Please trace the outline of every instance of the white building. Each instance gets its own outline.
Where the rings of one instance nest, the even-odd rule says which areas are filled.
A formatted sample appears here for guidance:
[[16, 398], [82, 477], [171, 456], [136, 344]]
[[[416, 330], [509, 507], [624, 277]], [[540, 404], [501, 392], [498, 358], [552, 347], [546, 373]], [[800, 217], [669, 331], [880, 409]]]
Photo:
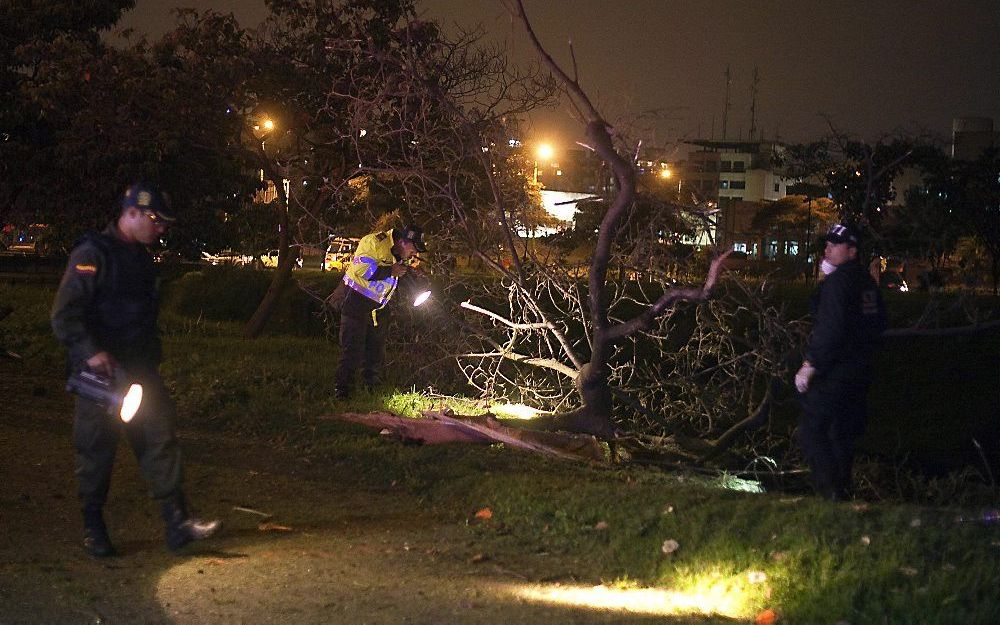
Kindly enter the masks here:
[[684, 173], [687, 189], [698, 201], [717, 208], [715, 227], [708, 238], [718, 244], [731, 244], [738, 229], [736, 208], [750, 202], [770, 202], [785, 197], [794, 180], [783, 176], [775, 164], [784, 149], [783, 145], [772, 142], [734, 142], [694, 141], [690, 144], [701, 148], [689, 153]]

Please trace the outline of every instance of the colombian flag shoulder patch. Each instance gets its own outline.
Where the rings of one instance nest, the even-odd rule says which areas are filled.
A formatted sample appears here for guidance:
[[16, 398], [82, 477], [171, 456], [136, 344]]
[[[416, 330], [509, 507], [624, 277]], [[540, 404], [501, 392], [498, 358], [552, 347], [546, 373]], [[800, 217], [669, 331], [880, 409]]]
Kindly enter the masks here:
[[88, 264], [75, 264], [75, 271], [79, 274], [96, 274], [97, 270], [96, 265]]

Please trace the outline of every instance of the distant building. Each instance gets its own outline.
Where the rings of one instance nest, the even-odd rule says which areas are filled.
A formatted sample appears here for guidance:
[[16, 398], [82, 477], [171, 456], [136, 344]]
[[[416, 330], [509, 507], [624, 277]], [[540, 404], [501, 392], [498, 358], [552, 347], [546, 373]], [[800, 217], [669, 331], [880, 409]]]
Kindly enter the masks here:
[[[634, 164], [638, 178], [657, 179], [675, 189], [682, 203], [695, 205], [714, 222], [707, 230], [689, 243], [697, 245], [740, 245], [740, 249], [751, 254], [758, 253], [757, 245], [751, 242], [749, 225], [761, 203], [775, 201], [789, 194], [788, 186], [795, 182], [784, 175], [775, 165], [782, 155], [785, 146], [774, 142], [723, 142], [700, 140], [687, 143], [695, 148], [687, 153], [686, 159], [677, 159], [677, 151], [651, 147], [644, 148]], [[577, 200], [590, 196], [607, 194], [614, 186], [610, 172], [593, 151], [575, 148], [558, 152], [552, 159], [534, 161], [534, 176], [542, 186], [543, 199], [550, 214], [564, 220], [571, 216]]]
[[[953, 118], [952, 131], [951, 158], [958, 160], [974, 160], [980, 157], [988, 148], [1000, 148], [1000, 131], [995, 130], [993, 120], [989, 118], [974, 117]], [[890, 203], [891, 206], [905, 206], [907, 193], [927, 189], [927, 173], [919, 164], [906, 166], [892, 179], [892, 188], [895, 196]]]
[[952, 147], [951, 156], [956, 159], [963, 160], [975, 160], [987, 149], [993, 147], [1000, 147], [1000, 132], [995, 131], [992, 118], [974, 117], [960, 117], [953, 120], [952, 131]]
[[773, 201], [787, 195], [787, 187], [792, 181], [777, 171], [774, 164], [784, 150], [783, 145], [772, 142], [735, 142], [693, 141], [689, 143], [701, 149], [688, 153], [688, 176], [692, 187], [704, 200], [718, 200], [721, 208], [727, 201]]
[[783, 175], [775, 165], [784, 151], [784, 146], [774, 142], [725, 142], [697, 140], [688, 143], [700, 148], [689, 153], [683, 175], [687, 190], [700, 202], [714, 203], [718, 210], [715, 230], [712, 237], [718, 245], [729, 246], [745, 240], [746, 228], [760, 202], [770, 202], [785, 197], [793, 180]]

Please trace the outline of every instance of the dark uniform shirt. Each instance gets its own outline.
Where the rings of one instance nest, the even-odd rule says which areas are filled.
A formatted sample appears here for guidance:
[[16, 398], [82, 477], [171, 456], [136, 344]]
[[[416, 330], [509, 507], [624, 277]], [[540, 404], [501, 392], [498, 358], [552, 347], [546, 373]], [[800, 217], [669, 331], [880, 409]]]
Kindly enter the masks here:
[[886, 312], [879, 289], [867, 271], [855, 260], [841, 265], [820, 284], [814, 312], [815, 318], [805, 357], [816, 369], [817, 379], [866, 384], [871, 380], [871, 356], [879, 341], [879, 337], [886, 327]]
[[102, 233], [86, 235], [70, 254], [68, 265], [59, 287], [51, 314], [51, 322], [56, 337], [68, 347], [70, 364], [74, 368], [100, 351], [106, 351], [120, 361], [158, 364], [163, 356], [157, 328], [158, 305], [157, 272], [151, 255], [143, 244], [123, 242], [117, 235], [116, 225], [112, 223]]

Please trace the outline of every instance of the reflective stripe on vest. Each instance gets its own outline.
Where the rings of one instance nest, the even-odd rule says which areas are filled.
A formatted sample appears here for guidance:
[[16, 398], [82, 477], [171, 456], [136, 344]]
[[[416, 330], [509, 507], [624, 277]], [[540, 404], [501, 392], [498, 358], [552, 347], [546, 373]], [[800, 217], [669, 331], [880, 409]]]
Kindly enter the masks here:
[[368, 269], [364, 272], [364, 278], [369, 279], [373, 276], [378, 267], [377, 259], [365, 256], [356, 256], [352, 258], [352, 263], [358, 263], [367, 265]]
[[343, 280], [345, 285], [362, 295], [375, 302], [381, 307], [387, 303], [397, 284], [397, 278], [391, 276], [382, 281], [377, 281], [372, 284], [372, 288], [369, 288], [345, 275]]

